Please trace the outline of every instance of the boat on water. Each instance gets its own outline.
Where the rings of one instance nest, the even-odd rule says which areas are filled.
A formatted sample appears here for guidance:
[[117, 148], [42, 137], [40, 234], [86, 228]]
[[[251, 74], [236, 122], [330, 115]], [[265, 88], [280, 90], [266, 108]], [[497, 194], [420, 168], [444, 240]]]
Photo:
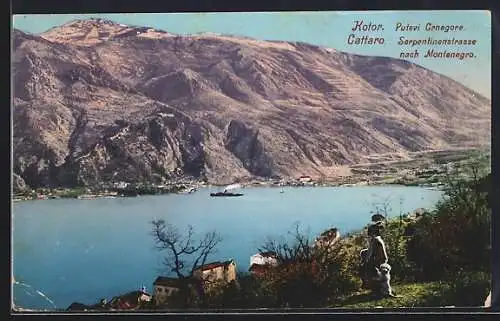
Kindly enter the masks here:
[[213, 197], [234, 197], [243, 196], [243, 194], [241, 193], [222, 192], [217, 192], [215, 193], [210, 193], [210, 196]]
[[226, 187], [222, 192], [210, 193], [210, 196], [213, 197], [236, 197], [243, 196], [243, 194], [241, 193], [237, 193], [229, 192], [229, 190], [230, 190], [242, 187], [241, 186], [240, 184], [233, 184], [226, 186]]

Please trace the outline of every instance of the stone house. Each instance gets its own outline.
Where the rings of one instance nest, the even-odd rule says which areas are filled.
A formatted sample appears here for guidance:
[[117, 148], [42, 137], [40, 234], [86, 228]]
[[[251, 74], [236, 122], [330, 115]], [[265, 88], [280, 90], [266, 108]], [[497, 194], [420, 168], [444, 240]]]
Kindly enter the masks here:
[[180, 290], [180, 280], [176, 278], [171, 278], [167, 277], [159, 276], [153, 283], [154, 292], [153, 293], [154, 301], [156, 305], [161, 305], [165, 304], [169, 296]]
[[223, 262], [214, 262], [207, 264], [201, 266], [193, 270], [192, 276], [197, 279], [202, 281], [205, 290], [209, 289], [211, 285], [218, 283], [229, 283], [236, 280], [237, 273], [236, 270], [236, 264], [233, 259]]

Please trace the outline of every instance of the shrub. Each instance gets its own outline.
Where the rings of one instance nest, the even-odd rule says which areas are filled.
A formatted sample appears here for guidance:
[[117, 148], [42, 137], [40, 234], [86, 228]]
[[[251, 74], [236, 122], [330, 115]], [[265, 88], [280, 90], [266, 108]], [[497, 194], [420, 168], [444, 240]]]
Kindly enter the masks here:
[[457, 277], [454, 283], [451, 283], [450, 293], [448, 294], [453, 305], [458, 306], [482, 306], [491, 288], [490, 277], [490, 273], [480, 272], [460, 272]]
[[401, 218], [389, 220], [386, 225], [382, 233], [382, 236], [386, 245], [386, 249], [389, 260], [389, 264], [392, 266], [391, 275], [392, 279], [396, 282], [401, 281], [415, 281], [419, 273], [417, 268], [413, 262], [408, 259], [407, 250], [408, 233], [407, 232], [414, 223], [409, 219], [405, 219]]
[[463, 271], [473, 272], [477, 271], [489, 273], [490, 269], [491, 244], [490, 237], [491, 211], [488, 204], [488, 192], [482, 188], [483, 180], [479, 178], [477, 169], [473, 167], [472, 174], [467, 178], [449, 179], [445, 191], [445, 197], [437, 204], [435, 212], [423, 216], [415, 223], [413, 235], [407, 244], [407, 252], [409, 260], [413, 262], [420, 272], [420, 277], [429, 280], [437, 280], [445, 278], [455, 280]]
[[256, 278], [250, 277], [240, 284], [238, 295], [251, 298], [254, 305], [269, 307], [322, 307], [329, 300], [354, 291], [360, 288], [360, 281], [357, 275], [357, 268], [359, 261], [357, 254], [359, 250], [354, 245], [344, 246], [342, 241], [326, 246], [316, 245], [313, 240], [299, 230], [298, 224], [294, 231], [290, 232], [291, 239], [269, 240], [263, 247], [263, 251], [269, 251], [277, 254], [278, 266], [271, 268], [263, 275]]
[[215, 308], [242, 308], [271, 307], [277, 307], [276, 295], [273, 293], [272, 289], [263, 278], [259, 278], [246, 274], [239, 274], [237, 281], [226, 284], [220, 284], [216, 286], [207, 294], [201, 307]]
[[476, 307], [483, 306], [485, 300], [491, 288], [489, 273], [481, 272], [462, 272], [457, 275], [455, 280], [451, 280], [447, 282], [440, 282], [440, 286], [420, 301], [418, 306], [435, 306], [452, 306], [461, 307], [474, 306]]

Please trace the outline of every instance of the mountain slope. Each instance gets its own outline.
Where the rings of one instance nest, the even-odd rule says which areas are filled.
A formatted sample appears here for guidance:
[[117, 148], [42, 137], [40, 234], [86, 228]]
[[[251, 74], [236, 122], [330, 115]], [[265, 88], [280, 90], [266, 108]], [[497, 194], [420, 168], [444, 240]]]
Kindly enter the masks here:
[[413, 151], [490, 144], [490, 101], [453, 80], [408, 62], [388, 58], [359, 56], [302, 43], [276, 42], [209, 34], [180, 36], [144, 27], [127, 26], [97, 19], [71, 22], [37, 36], [14, 30], [13, 72], [14, 76], [14, 171], [31, 186], [92, 184], [102, 180], [162, 180], [188, 176], [221, 183], [256, 176], [294, 176], [306, 174], [319, 177], [331, 176], [337, 166], [364, 162], [373, 154], [402, 154]]

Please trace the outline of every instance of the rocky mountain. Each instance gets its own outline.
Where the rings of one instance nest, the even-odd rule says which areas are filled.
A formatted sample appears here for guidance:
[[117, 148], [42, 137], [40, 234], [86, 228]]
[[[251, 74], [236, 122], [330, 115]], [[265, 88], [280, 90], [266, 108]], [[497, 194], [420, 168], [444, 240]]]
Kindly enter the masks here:
[[378, 155], [404, 158], [407, 152], [490, 144], [490, 101], [453, 80], [409, 62], [391, 58], [360, 56], [299, 42], [264, 41], [216, 34], [181, 36], [150, 28], [129, 26], [97, 19], [72, 21], [36, 36], [14, 29], [12, 63], [13, 73], [14, 171], [18, 185], [24, 186], [20, 179], [30, 186], [85, 185], [112, 180], [135, 181], [159, 181], [182, 177], [191, 177], [221, 183], [255, 177], [293, 177], [304, 175], [315, 177], [332, 177], [340, 173], [338, 169], [344, 166], [369, 161]]

